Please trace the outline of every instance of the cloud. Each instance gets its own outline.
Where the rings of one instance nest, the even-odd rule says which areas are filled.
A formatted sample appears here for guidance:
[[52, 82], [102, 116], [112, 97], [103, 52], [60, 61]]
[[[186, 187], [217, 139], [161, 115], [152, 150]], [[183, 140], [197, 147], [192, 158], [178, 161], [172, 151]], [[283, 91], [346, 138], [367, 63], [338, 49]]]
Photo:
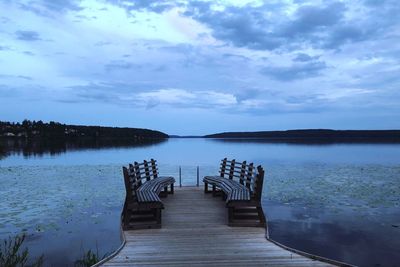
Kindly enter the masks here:
[[137, 97], [138, 100], [144, 103], [149, 107], [153, 107], [160, 104], [175, 105], [182, 105], [192, 101], [196, 99], [196, 95], [181, 89], [160, 89], [160, 90], [148, 92], [143, 92], [138, 94]]
[[331, 90], [322, 94], [319, 94], [317, 98], [319, 99], [333, 101], [344, 98], [351, 98], [358, 97], [361, 95], [371, 94], [375, 92], [374, 90], [358, 88], [343, 88], [341, 89]]
[[251, 108], [249, 109], [265, 108], [265, 106], [270, 102], [264, 99], [245, 99], [247, 100], [243, 100], [241, 103], [243, 106], [244, 107], [248, 109]]
[[142, 65], [133, 63], [127, 61], [121, 60], [114, 60], [109, 63], [105, 65], [106, 72], [107, 71], [114, 71], [123, 70], [138, 69], [142, 69], [143, 67]]
[[272, 22], [264, 16], [263, 8], [245, 7], [238, 7], [230, 6], [224, 9], [223, 11], [213, 10], [210, 2], [194, 2], [189, 5], [188, 9], [184, 14], [208, 26], [212, 29], [212, 34], [214, 38], [225, 41], [237, 47], [247, 47], [252, 49], [267, 50], [272, 50], [282, 45], [282, 38], [272, 34], [269, 31]]
[[234, 106], [238, 103], [236, 98], [234, 95], [230, 94], [213, 91], [196, 91], [190, 92], [186, 90], [180, 89], [162, 89], [154, 91], [148, 92], [143, 92], [138, 94], [135, 98], [146, 105], [147, 108], [151, 108], [155, 107], [159, 105], [164, 105], [176, 107], [187, 107], [191, 108], [195, 107], [200, 108], [214, 108], [218, 109], [221, 108]]
[[324, 7], [308, 5], [303, 6], [297, 9], [294, 19], [290, 21], [286, 27], [283, 27], [282, 34], [290, 39], [299, 38], [304, 38], [308, 35], [313, 33], [317, 31], [319, 32], [324, 30], [328, 27], [338, 24], [344, 16], [345, 6], [342, 2], [333, 2]]
[[155, 72], [165, 72], [169, 69], [167, 65], [161, 65], [156, 67], [153, 69]]
[[172, 8], [176, 6], [181, 6], [182, 4], [178, 1], [173, 1], [145, 0], [128, 0], [124, 1], [114, 0], [108, 0], [108, 2], [113, 3], [111, 4], [117, 5], [125, 9], [129, 12], [133, 10], [142, 11], [148, 11], [157, 13], [161, 13]]
[[326, 63], [321, 61], [312, 61], [304, 63], [294, 63], [293, 65], [286, 67], [264, 67], [261, 71], [262, 74], [269, 76], [277, 80], [282, 81], [290, 81], [309, 78], [314, 77], [320, 75], [321, 71], [327, 68]]
[[113, 43], [109, 41], [99, 41], [95, 43], [94, 46], [99, 46], [99, 47], [112, 45]]
[[[194, 108], [204, 110], [224, 110], [230, 113], [263, 114], [266, 112], [291, 112], [321, 109], [322, 104], [334, 98], [330, 95], [307, 95], [294, 97], [282, 92], [276, 93], [268, 91], [264, 92], [252, 89], [243, 89], [237, 94], [230, 93], [213, 90], [192, 90], [172, 88], [156, 89], [150, 87], [128, 84], [111, 83], [107, 84], [89, 84], [85, 86], [77, 86], [71, 87], [71, 91], [66, 91], [65, 96], [61, 96], [58, 101], [72, 103], [107, 103], [122, 106], [147, 109], [160, 108], [161, 110], [178, 109], [182, 109], [189, 110]], [[340, 91], [335, 93], [339, 95]]]
[[18, 79], [29, 80], [29, 81], [33, 80], [33, 78], [29, 76], [23, 75], [8, 75], [0, 74], [0, 79], [16, 79], [14, 78]]
[[6, 51], [11, 50], [11, 47], [7, 46], [0, 45], [0, 51]]
[[320, 57], [318, 56], [311, 56], [307, 54], [303, 53], [298, 53], [294, 59], [293, 60], [293, 61], [300, 62], [305, 62], [317, 60]]
[[376, 29], [364, 29], [356, 27], [352, 25], [342, 25], [333, 29], [329, 37], [327, 37], [326, 41], [323, 45], [324, 48], [329, 48], [334, 49], [340, 47], [346, 43], [352, 43], [367, 40], [376, 33]]
[[3, 16], [1, 17], [0, 18], [0, 23], [5, 24], [9, 23], [11, 20], [7, 17]]
[[81, 0], [32, 0], [27, 4], [23, 4], [25, 3], [20, 4], [20, 7], [25, 10], [30, 11], [40, 16], [54, 16], [54, 13], [64, 13], [70, 11], [79, 11], [83, 9], [80, 5]]
[[390, 2], [392, 1], [382, 0], [364, 0], [365, 5], [371, 6], [374, 7], [380, 7], [384, 5], [387, 5], [389, 1]]
[[250, 59], [251, 58], [241, 55], [240, 55], [229, 53], [224, 53], [223, 55], [222, 53], [222, 57], [226, 59], [234, 59], [232, 60], [238, 59], [236, 60], [244, 61], [248, 62]]
[[71, 87], [66, 96], [59, 100], [78, 103], [81, 102], [99, 102], [112, 103], [118, 105], [124, 105], [134, 107], [140, 107], [150, 109], [159, 106], [171, 108], [193, 108], [210, 109], [232, 108], [236, 107], [239, 103], [235, 95], [228, 93], [219, 92], [211, 90], [189, 91], [190, 90], [172, 88], [158, 89], [152, 89], [153, 85], [139, 85], [112, 83], [107, 84], [89, 84], [85, 86], [77, 86]]
[[104, 83], [98, 84], [94, 83], [90, 83], [86, 85], [72, 86], [68, 88], [67, 95], [60, 94], [58, 97], [58, 101], [63, 102], [75, 103], [88, 102], [98, 102], [109, 103], [120, 104], [120, 95], [125, 93], [126, 84], [122, 84], [116, 83], [110, 84]]
[[209, 27], [214, 38], [230, 45], [256, 50], [295, 50], [307, 47], [322, 49], [337, 49], [346, 44], [378, 39], [388, 33], [389, 28], [395, 29], [394, 25], [398, 25], [399, 21], [393, 18], [400, 12], [400, 8], [397, 2], [389, 0], [379, 4], [375, 1], [357, 2], [350, 2], [328, 1], [322, 4], [314, 2], [289, 6], [285, 3], [276, 4], [264, 3], [258, 6], [251, 5], [235, 6], [226, 6], [222, 8], [215, 8], [211, 2], [192, 1], [187, 5], [187, 9], [183, 14], [192, 18]]
[[40, 37], [39, 33], [34, 31], [20, 31], [20, 30], [15, 32], [16, 37], [18, 40], [29, 41], [36, 41], [43, 40]]
[[203, 102], [207, 105], [217, 105], [214, 107], [218, 108], [218, 106], [220, 107], [224, 107], [236, 105], [238, 102], [236, 96], [232, 94], [212, 91], [200, 91], [198, 92], [197, 93], [197, 99], [201, 101], [199, 102]]
[[42, 0], [37, 2], [41, 3], [46, 8], [53, 11], [64, 12], [68, 10], [78, 11], [83, 9], [80, 5], [81, 0]]
[[29, 51], [23, 51], [22, 53], [29, 56], [35, 56], [35, 54], [33, 52]]

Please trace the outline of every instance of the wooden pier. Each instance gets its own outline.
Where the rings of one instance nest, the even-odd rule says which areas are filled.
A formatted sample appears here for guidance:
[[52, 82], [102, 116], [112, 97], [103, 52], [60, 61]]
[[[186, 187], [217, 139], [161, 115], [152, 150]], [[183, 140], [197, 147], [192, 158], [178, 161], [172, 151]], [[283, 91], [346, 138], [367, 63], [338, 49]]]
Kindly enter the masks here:
[[265, 229], [261, 227], [228, 227], [228, 212], [223, 201], [219, 198], [205, 193], [198, 187], [176, 188], [175, 195], [170, 195], [162, 200], [165, 206], [162, 215], [162, 228], [141, 230], [124, 231], [126, 244], [114, 257], [108, 259], [102, 266], [331, 266], [330, 264], [308, 258], [287, 250], [265, 239]]

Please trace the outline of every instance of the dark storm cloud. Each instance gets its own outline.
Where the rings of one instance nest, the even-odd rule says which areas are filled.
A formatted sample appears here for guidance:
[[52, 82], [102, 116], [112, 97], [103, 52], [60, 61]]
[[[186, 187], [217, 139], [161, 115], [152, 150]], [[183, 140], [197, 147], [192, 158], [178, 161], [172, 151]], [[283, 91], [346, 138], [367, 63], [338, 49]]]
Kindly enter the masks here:
[[15, 34], [17, 39], [25, 41], [37, 41], [41, 40], [39, 33], [34, 31], [16, 31]]
[[284, 81], [290, 81], [309, 78], [314, 77], [320, 75], [321, 71], [327, 68], [325, 62], [317, 61], [313, 61], [302, 64], [296, 63], [291, 66], [287, 67], [266, 67], [261, 70], [262, 74], [269, 76], [277, 80]]

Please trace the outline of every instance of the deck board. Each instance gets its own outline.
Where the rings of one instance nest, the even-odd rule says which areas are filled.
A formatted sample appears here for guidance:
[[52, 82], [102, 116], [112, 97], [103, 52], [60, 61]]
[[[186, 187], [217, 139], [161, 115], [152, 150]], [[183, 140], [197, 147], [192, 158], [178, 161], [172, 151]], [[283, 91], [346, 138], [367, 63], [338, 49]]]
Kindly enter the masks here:
[[310, 259], [284, 249], [266, 240], [265, 235], [265, 229], [260, 227], [227, 227], [228, 216], [224, 201], [209, 194], [205, 194], [200, 188], [192, 187], [184, 187], [175, 189], [175, 194], [161, 200], [166, 206], [162, 213], [162, 228], [141, 230], [125, 231], [126, 246], [114, 257], [102, 265], [105, 266], [331, 266], [330, 264]]

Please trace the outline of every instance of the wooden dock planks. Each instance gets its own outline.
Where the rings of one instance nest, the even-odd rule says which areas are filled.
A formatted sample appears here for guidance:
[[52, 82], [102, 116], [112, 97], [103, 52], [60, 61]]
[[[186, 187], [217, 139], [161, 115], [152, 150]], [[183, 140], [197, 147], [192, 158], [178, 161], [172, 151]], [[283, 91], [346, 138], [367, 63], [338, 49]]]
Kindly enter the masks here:
[[330, 266], [330, 264], [313, 260], [286, 250], [266, 240], [265, 235], [265, 229], [261, 227], [227, 227], [228, 220], [227, 211], [224, 201], [209, 194], [204, 194], [202, 189], [194, 187], [176, 188], [176, 193], [163, 200], [165, 207], [163, 214], [162, 229], [153, 229], [125, 231], [126, 245], [117, 255], [106, 262], [103, 266]]

